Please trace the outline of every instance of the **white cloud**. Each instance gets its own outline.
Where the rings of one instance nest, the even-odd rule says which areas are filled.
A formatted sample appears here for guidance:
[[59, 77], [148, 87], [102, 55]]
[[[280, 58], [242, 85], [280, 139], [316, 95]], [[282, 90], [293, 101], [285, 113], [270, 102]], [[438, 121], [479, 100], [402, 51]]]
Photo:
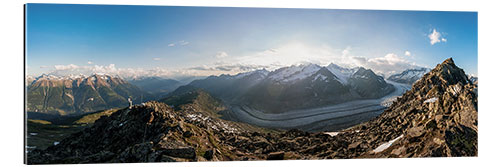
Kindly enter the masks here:
[[87, 64], [93, 64], [93, 62], [92, 61], [88, 61]]
[[74, 70], [79, 68], [79, 66], [72, 64], [68, 64], [70, 65], [56, 65], [53, 67], [57, 70]]
[[411, 56], [412, 55], [411, 52], [407, 51], [405, 51], [404, 55], [407, 56]]
[[347, 68], [360, 67], [368, 68], [379, 74], [390, 75], [411, 68], [416, 68], [421, 67], [405, 59], [412, 54], [408, 51], [404, 52], [405, 57], [401, 57], [395, 54], [391, 53], [385, 55], [369, 57], [360, 56], [353, 54], [353, 49], [349, 46], [343, 49], [334, 49], [327, 45], [310, 45], [299, 42], [293, 42], [291, 43], [285, 44], [279, 47], [272, 52], [268, 50], [231, 59], [234, 62], [243, 62], [252, 65], [266, 66], [267, 70], [274, 70], [280, 67], [303, 63], [313, 63], [324, 66], [333, 63]]
[[84, 75], [100, 74], [117, 75], [126, 78], [137, 76], [164, 76], [172, 74], [168, 72], [168, 70], [161, 69], [157, 69], [145, 70], [141, 68], [117, 68], [114, 64], [110, 64], [106, 66], [95, 65], [93, 66], [80, 66], [72, 64], [67, 65], [54, 65], [55, 70], [51, 71], [49, 74], [61, 76], [72, 75], [70, 74], [77, 75], [81, 74]]
[[227, 53], [223, 51], [218, 51], [220, 52], [217, 52], [215, 57], [218, 59], [224, 58], [229, 56], [228, 55]]
[[448, 40], [443, 37], [442, 36], [440, 32], [436, 31], [436, 29], [433, 29], [432, 33], [428, 35], [428, 36], [430, 40], [431, 45], [433, 45], [440, 42], [448, 42], [446, 41]]
[[188, 45], [190, 42], [182, 40], [180, 41], [179, 41], [172, 43], [168, 44], [169, 47], [173, 47], [177, 45], [177, 46], [181, 46]]
[[153, 60], [158, 61], [162, 59], [160, 58], [157, 57], [153, 58]]
[[[229, 74], [233, 75], [241, 72], [245, 72], [265, 68], [271, 71], [282, 67], [296, 64], [313, 63], [323, 66], [333, 63], [347, 68], [360, 67], [364, 67], [370, 69], [379, 74], [383, 74], [386, 76], [411, 68], [416, 68], [421, 67], [407, 60], [411, 54], [409, 51], [405, 51], [403, 56], [399, 56], [393, 53], [378, 56], [366, 57], [353, 54], [351, 46], [343, 49], [335, 49], [327, 45], [312, 45], [299, 42], [292, 42], [258, 52], [253, 52], [245, 53], [240, 56], [230, 56], [224, 51], [217, 52], [216, 59], [212, 62], [207, 62], [203, 64], [194, 65], [171, 69], [166, 67], [157, 67], [152, 69], [132, 68], [119, 68], [112, 64], [104, 66], [95, 65], [79, 66], [73, 64], [65, 65], [56, 65], [52, 74], [64, 75], [73, 74], [79, 74], [90, 75], [94, 73], [103, 73], [113, 75], [117, 75], [125, 78], [129, 78], [137, 76], [153, 76], [174, 78], [185, 76], [205, 76], [212, 75]], [[153, 58], [153, 60], [160, 60], [160, 58]]]
[[269, 66], [272, 68], [276, 68], [302, 63], [313, 63], [321, 65], [326, 65], [335, 60], [336, 57], [339, 57], [342, 50], [334, 49], [327, 45], [310, 45], [300, 42], [296, 41], [294, 42], [286, 43], [280, 46], [269, 49], [263, 50], [263, 51], [247, 53], [237, 57], [230, 59], [234, 62], [240, 62], [248, 64], [257, 65], [262, 65]]
[[48, 66], [40, 66], [40, 68], [48, 68]]
[[351, 49], [351, 47], [349, 46], [342, 51], [342, 56], [346, 56], [350, 53]]
[[184, 41], [179, 41], [179, 44], [182, 45], [188, 45], [189, 43], [189, 42], [182, 40]]
[[116, 76], [119, 76], [123, 78], [146, 77], [154, 76], [159, 77], [174, 78], [178, 78], [188, 76], [205, 76], [214, 75], [229, 74], [233, 75], [238, 73], [256, 70], [266, 68], [269, 66], [251, 65], [247, 64], [233, 63], [219, 62], [209, 65], [204, 65], [174, 69], [163, 68], [157, 67], [151, 69], [135, 68], [118, 68], [115, 64], [111, 64], [102, 66], [98, 65], [90, 66], [80, 66], [72, 64], [66, 65], [54, 65], [55, 69], [48, 74], [59, 76], [78, 75], [84, 75], [88, 76], [94, 74], [104, 74]]
[[403, 71], [407, 69], [417, 68], [421, 67], [393, 53], [389, 53], [382, 57], [369, 58], [361, 57], [352, 57], [354, 63], [358, 66], [359, 66], [370, 69], [377, 73], [386, 75], [387, 76]]

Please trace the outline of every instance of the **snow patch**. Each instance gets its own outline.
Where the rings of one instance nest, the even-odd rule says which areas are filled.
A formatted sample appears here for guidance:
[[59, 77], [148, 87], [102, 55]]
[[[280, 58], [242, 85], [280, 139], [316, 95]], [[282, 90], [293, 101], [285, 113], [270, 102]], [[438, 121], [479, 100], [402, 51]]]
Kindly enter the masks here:
[[393, 96], [395, 97], [391, 97], [386, 99], [381, 102], [381, 105], [385, 107], [389, 107], [396, 101], [398, 97], [402, 97], [400, 96]]
[[376, 153], [381, 152], [385, 150], [390, 147], [393, 143], [403, 137], [403, 135], [402, 135], [398, 137], [392, 140], [391, 140], [388, 142], [382, 144], [373, 150], [373, 153]]
[[321, 74], [317, 75], [316, 75], [314, 79], [314, 81], [319, 80], [317, 79], [326, 80], [327, 78], [327, 77]]
[[57, 145], [61, 143], [59, 142], [57, 142], [57, 141], [53, 143], [53, 145]]
[[340, 132], [325, 132], [323, 133], [329, 135], [333, 137], [338, 135]]
[[391, 78], [393, 80], [407, 80], [405, 81], [415, 80], [417, 81], [421, 79], [423, 75], [424, 75], [429, 72], [430, 72], [430, 69], [426, 68], [421, 68], [419, 69], [410, 69], [406, 70], [401, 73], [393, 75], [388, 78]]
[[452, 87], [452, 91], [450, 91], [454, 94], [452, 95], [456, 95], [461, 91], [461, 87], [457, 84], [458, 85], [453, 85]]
[[368, 77], [363, 75], [356, 75], [355, 78], [359, 78], [368, 79]]
[[425, 103], [433, 103], [437, 101], [439, 99], [437, 97], [433, 97], [433, 98], [428, 99], [423, 102]]
[[25, 148], [28, 149], [34, 149], [38, 147], [34, 146], [30, 146], [26, 145]]
[[234, 76], [235, 79], [240, 79], [247, 76], [254, 74], [258, 74], [261, 79], [268, 75], [269, 73], [270, 72], [264, 69], [260, 70], [252, 71], [248, 72], [240, 73]]

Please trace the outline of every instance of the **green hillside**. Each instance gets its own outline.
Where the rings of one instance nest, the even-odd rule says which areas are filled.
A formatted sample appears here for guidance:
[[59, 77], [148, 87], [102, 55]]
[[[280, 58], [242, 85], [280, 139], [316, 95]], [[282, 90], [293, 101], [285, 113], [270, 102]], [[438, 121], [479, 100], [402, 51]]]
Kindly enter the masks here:
[[64, 116], [54, 117], [51, 119], [44, 120], [40, 119], [27, 119], [27, 140], [28, 150], [36, 148], [40, 149], [44, 149], [54, 144], [54, 142], [58, 142], [67, 137], [71, 134], [78, 132], [82, 130], [86, 127], [93, 124], [95, 121], [103, 116], [108, 116], [119, 110], [117, 109], [112, 109], [108, 110], [100, 111], [77, 116]]

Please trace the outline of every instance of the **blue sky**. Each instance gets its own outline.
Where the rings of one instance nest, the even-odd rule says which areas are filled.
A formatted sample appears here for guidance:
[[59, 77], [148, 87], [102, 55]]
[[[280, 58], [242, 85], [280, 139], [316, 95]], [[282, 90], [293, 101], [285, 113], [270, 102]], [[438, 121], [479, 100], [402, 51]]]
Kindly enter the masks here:
[[39, 75], [43, 73], [49, 73], [62, 75], [95, 72], [121, 75], [125, 77], [133, 75], [149, 75], [169, 77], [176, 77], [188, 75], [203, 76], [209, 75], [230, 74], [263, 68], [271, 70], [285, 66], [304, 63], [314, 63], [322, 65], [333, 63], [346, 67], [363, 66], [385, 75], [396, 73], [408, 68], [425, 67], [433, 67], [447, 58], [453, 57], [457, 65], [470, 74], [477, 75], [477, 12], [385, 11], [359, 10], [250, 8], [179, 7], [165, 6], [62, 5], [58, 4], [28, 4], [26, 12], [27, 42], [27, 66], [29, 75]]

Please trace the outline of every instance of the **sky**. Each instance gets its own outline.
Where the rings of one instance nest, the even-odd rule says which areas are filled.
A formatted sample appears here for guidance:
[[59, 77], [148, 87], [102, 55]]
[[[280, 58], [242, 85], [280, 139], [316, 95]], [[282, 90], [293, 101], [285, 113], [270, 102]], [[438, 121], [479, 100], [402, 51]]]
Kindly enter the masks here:
[[28, 75], [38, 76], [42, 74], [69, 75], [103, 73], [125, 77], [144, 76], [156, 76], [170, 78], [177, 78], [187, 76], [204, 76], [226, 74], [234, 74], [264, 68], [271, 71], [286, 66], [313, 63], [324, 66], [332, 63], [349, 68], [361, 66], [386, 76], [400, 72], [406, 69], [423, 67], [432, 68], [451, 56], [457, 65], [467, 73], [477, 76], [478, 55], [477, 50], [477, 12], [403, 11], [312, 9], [242, 8], [154, 6], [84, 5], [50, 4], [27, 4], [26, 9], [26, 65]]

